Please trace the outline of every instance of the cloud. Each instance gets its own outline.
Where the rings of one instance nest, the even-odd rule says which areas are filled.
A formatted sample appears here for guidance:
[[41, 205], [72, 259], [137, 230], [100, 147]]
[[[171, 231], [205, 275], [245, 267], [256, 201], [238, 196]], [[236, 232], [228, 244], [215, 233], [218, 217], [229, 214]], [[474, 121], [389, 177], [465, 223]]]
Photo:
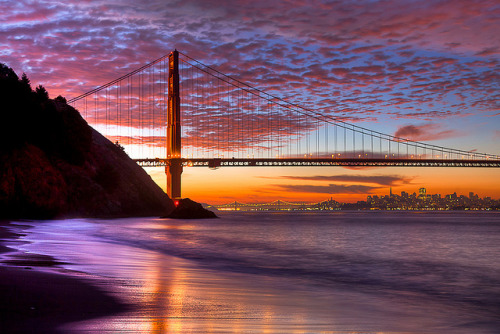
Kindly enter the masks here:
[[[380, 189], [395, 186], [406, 184], [410, 184], [414, 177], [409, 177], [393, 175], [317, 175], [315, 176], [289, 176], [277, 177], [280, 179], [298, 181], [330, 182], [335, 181], [355, 184], [338, 184], [334, 183], [322, 184], [288, 184], [274, 185], [278, 188], [283, 191], [306, 193], [327, 194], [364, 194], [371, 193]], [[272, 179], [276, 179], [276, 177], [269, 177]]]
[[317, 185], [275, 185], [283, 191], [297, 192], [302, 193], [330, 194], [365, 194], [370, 193], [376, 190], [380, 189], [380, 187], [376, 187], [361, 185], [344, 185], [330, 184], [325, 186]]
[[[377, 2], [372, 0], [323, 2], [319, 1], [235, 0], [136, 1], [126, 0], [111, 3], [103, 0], [57, 2], [21, 0], [3, 2], [0, 22], [0, 58], [19, 73], [26, 72], [34, 85], [43, 84], [52, 96], [61, 95], [72, 98], [134, 70], [176, 48], [189, 55], [245, 82], [295, 103], [347, 120], [379, 129], [389, 120], [414, 119], [436, 124], [434, 129], [416, 126], [418, 131], [399, 128], [430, 141], [457, 135], [452, 129], [439, 131], [438, 124], [452, 118], [498, 111], [499, 53], [497, 9], [495, 1], [441, 0], [415, 1], [390, 0]], [[188, 135], [193, 138], [207, 138], [208, 134], [194, 125]], [[223, 128], [230, 138], [236, 133], [237, 121]], [[278, 131], [284, 134], [296, 132], [299, 122]], [[214, 102], [217, 94], [211, 94], [205, 103], [217, 107], [221, 105]], [[310, 124], [301, 124], [303, 130], [313, 129]], [[236, 109], [230, 107], [223, 110], [230, 114]]]
[[357, 183], [363, 183], [376, 184], [382, 186], [393, 186], [403, 184], [409, 184], [414, 179], [410, 177], [399, 176], [395, 175], [332, 175], [328, 176], [318, 175], [316, 176], [282, 176], [283, 179], [297, 180], [320, 181], [335, 181]]
[[454, 130], [440, 130], [439, 126], [435, 124], [424, 124], [422, 125], [408, 125], [397, 128], [399, 129], [395, 132], [394, 136], [399, 138], [408, 139], [414, 141], [426, 141], [457, 137], [461, 134]]
[[114, 143], [118, 142], [121, 145], [147, 145], [145, 146], [164, 148], [166, 147], [166, 140], [164, 137], [154, 136], [115, 136], [111, 135], [106, 137]]
[[500, 48], [497, 46], [492, 47], [486, 48], [481, 51], [476, 53], [476, 55], [485, 56], [491, 55], [495, 55], [499, 54], [499, 50]]

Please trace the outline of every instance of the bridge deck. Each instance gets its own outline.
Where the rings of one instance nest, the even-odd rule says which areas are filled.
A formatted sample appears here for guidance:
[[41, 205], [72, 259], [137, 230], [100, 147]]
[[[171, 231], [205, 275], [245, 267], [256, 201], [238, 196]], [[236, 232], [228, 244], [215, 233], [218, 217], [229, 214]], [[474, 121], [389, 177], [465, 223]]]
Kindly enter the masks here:
[[203, 158], [189, 159], [185, 158], [179, 159], [166, 159], [157, 158], [153, 159], [134, 159], [141, 167], [154, 167], [169, 166], [172, 161], [180, 161], [183, 167], [207, 167], [211, 168], [228, 167], [282, 167], [289, 166], [293, 167], [306, 166], [341, 166], [372, 167], [376, 166], [385, 167], [482, 167], [500, 167], [500, 160], [494, 159], [473, 160], [459, 159], [371, 159], [343, 159], [321, 158], [255, 158], [251, 159], [237, 158]]

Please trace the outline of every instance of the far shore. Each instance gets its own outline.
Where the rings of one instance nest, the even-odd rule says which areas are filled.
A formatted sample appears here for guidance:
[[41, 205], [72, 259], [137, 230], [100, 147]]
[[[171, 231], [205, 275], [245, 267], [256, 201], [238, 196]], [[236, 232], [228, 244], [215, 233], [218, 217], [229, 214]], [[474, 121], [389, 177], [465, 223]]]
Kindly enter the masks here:
[[20, 253], [6, 246], [7, 242], [16, 240], [21, 235], [8, 231], [9, 221], [1, 220], [0, 225], [0, 328], [3, 333], [56, 333], [61, 325], [72, 322], [101, 317], [126, 311], [127, 306], [86, 281], [71, 274], [55, 271], [59, 263], [51, 257], [32, 254]]

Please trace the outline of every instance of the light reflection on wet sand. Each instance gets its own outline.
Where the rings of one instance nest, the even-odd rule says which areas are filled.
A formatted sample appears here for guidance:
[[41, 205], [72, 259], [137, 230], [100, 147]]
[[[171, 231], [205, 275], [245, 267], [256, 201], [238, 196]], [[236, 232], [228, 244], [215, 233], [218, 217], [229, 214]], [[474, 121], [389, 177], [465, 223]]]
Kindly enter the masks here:
[[[289, 282], [285, 279], [233, 273], [222, 273], [199, 267], [194, 262], [153, 252], [112, 245], [122, 249], [111, 253], [120, 254], [120, 258], [132, 252], [127, 263], [114, 268], [115, 277], [120, 277], [118, 285], [113, 279], [105, 288], [135, 307], [130, 313], [105, 318], [70, 324], [63, 327], [65, 332], [136, 333], [315, 333], [321, 332], [338, 333], [428, 333], [429, 328], [439, 329], [443, 324], [425, 314], [419, 314], [398, 301], [386, 300], [360, 293], [337, 291], [326, 291], [309, 287], [303, 288], [296, 282]], [[444, 310], [433, 310], [430, 304], [428, 311], [444, 313], [445, 318], [451, 316]]]

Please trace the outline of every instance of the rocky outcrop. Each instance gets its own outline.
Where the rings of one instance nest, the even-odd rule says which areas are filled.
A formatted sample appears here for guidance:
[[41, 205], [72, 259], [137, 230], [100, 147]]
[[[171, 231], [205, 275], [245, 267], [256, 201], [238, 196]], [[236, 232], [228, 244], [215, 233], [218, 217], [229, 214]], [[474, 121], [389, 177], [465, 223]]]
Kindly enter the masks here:
[[193, 201], [188, 198], [184, 199], [175, 200], [175, 204], [176, 206], [174, 210], [168, 215], [162, 218], [187, 219], [196, 219], [217, 218], [216, 214], [211, 211], [206, 209], [200, 204]]
[[68, 105], [62, 97], [51, 100], [44, 88], [40, 86], [34, 91], [30, 87], [29, 81], [25, 76], [21, 79], [9, 68], [0, 63], [0, 157], [0, 218], [102, 217], [139, 216], [159, 216], [169, 214], [174, 208], [173, 202], [156, 184], [147, 173], [132, 160], [127, 155], [119, 146], [114, 144], [90, 127], [75, 109]]

